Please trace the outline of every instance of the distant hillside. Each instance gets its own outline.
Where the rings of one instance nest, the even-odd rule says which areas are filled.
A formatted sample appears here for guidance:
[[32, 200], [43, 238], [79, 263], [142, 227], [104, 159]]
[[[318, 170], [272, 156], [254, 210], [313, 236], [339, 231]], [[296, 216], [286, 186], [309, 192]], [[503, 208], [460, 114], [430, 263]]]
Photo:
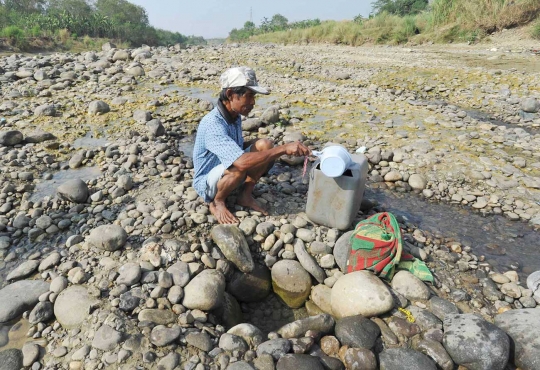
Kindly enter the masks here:
[[285, 43], [310, 43], [314, 42], [352, 45], [355, 46], [367, 43], [400, 44], [409, 42], [420, 43], [431, 41], [436, 42], [476, 42], [497, 31], [520, 26], [528, 26], [530, 37], [540, 39], [540, 0], [436, 0], [429, 2], [425, 0], [377, 0], [374, 4], [375, 14], [367, 18], [356, 16], [352, 21], [327, 21], [305, 27], [290, 27], [286, 24], [276, 29], [257, 27], [247, 22], [243, 29], [231, 31], [228, 41], [247, 41]]

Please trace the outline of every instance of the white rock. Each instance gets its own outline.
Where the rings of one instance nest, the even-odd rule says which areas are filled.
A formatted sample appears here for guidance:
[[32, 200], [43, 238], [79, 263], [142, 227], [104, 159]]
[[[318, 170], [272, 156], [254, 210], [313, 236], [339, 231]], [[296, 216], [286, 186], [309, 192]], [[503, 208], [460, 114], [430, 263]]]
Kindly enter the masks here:
[[331, 299], [332, 313], [338, 318], [340, 318], [357, 315], [362, 315], [367, 317], [378, 316], [391, 310], [395, 304], [389, 290], [380, 279], [368, 271], [357, 271], [346, 275], [338, 279], [332, 288]]
[[404, 296], [410, 300], [425, 300], [429, 299], [430, 292], [426, 285], [417, 277], [411, 273], [407, 271], [398, 271], [394, 276], [391, 283], [392, 288], [396, 291]]

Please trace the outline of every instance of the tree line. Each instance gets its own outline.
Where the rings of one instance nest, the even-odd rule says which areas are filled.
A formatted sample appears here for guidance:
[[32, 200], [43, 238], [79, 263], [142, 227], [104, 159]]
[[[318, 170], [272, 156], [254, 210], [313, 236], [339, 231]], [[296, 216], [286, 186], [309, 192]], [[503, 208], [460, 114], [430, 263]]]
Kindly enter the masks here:
[[[249, 21], [245, 22], [244, 26], [239, 29], [235, 28], [229, 32], [229, 41], [246, 41], [252, 36], [262, 35], [275, 32], [290, 30], [310, 28], [322, 24], [319, 19], [306, 20], [295, 22], [289, 22], [287, 18], [280, 14], [276, 14], [269, 19], [263, 18], [260, 25], [256, 26], [253, 22]], [[429, 0], [375, 0], [372, 4], [372, 12], [368, 18], [372, 18], [380, 14], [386, 13], [401, 16], [412, 15], [417, 14], [427, 9], [429, 4]], [[358, 15], [352, 19], [356, 23], [362, 23], [364, 19], [363, 15]]]
[[306, 28], [316, 26], [322, 24], [319, 19], [306, 20], [294, 22], [290, 22], [286, 17], [280, 14], [275, 14], [270, 20], [265, 16], [258, 27], [252, 21], [246, 21], [242, 29], [234, 29], [229, 32], [229, 40], [234, 41], [244, 41], [255, 35], [259, 35], [274, 32], [282, 31], [286, 30]]
[[4, 37], [15, 39], [29, 37], [53, 36], [61, 31], [68, 32], [70, 37], [77, 37], [88, 36], [94, 38], [108, 38], [124, 41], [134, 46], [144, 44], [153, 46], [178, 44], [200, 44], [206, 42], [202, 37], [186, 36], [176, 32], [167, 31], [150, 26], [147, 11], [142, 7], [124, 0], [0, 0], [0, 34]]

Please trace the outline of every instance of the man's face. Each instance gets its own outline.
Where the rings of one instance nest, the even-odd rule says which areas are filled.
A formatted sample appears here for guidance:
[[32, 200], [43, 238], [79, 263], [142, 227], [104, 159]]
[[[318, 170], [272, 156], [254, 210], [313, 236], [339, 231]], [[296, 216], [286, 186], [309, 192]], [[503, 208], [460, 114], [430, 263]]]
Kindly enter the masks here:
[[233, 111], [238, 113], [244, 116], [248, 116], [254, 107], [255, 103], [255, 93], [249, 89], [243, 96], [235, 95], [237, 94], [232, 94], [232, 97], [230, 99], [231, 107]]

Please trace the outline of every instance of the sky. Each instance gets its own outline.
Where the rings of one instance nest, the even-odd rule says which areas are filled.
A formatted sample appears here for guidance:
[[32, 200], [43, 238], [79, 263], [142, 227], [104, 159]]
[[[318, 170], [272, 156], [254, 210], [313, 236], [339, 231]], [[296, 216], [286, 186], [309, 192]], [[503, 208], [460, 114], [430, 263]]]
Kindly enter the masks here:
[[233, 28], [242, 28], [245, 22], [250, 20], [250, 9], [252, 9], [254, 23], [258, 26], [264, 17], [270, 18], [275, 14], [280, 14], [286, 17], [290, 22], [318, 18], [322, 20], [338, 20], [351, 19], [360, 14], [367, 17], [371, 10], [371, 0], [261, 0], [257, 1], [237, 0], [130, 0], [130, 2], [144, 7], [149, 15], [149, 21], [152, 26], [188, 35], [202, 36], [206, 38], [225, 38]]

